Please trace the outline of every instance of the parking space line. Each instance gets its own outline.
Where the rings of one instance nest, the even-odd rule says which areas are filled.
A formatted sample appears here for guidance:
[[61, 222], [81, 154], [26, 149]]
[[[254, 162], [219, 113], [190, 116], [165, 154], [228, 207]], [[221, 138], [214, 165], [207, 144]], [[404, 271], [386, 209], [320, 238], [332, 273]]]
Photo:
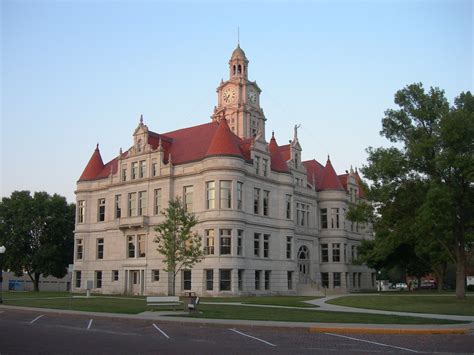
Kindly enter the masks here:
[[89, 324], [88, 322], [87, 330], [90, 330], [93, 320], [94, 319], [90, 319]]
[[275, 347], [276, 345], [259, 338], [249, 335], [232, 328], [228, 329], [243, 336], [245, 336], [256, 340], [264, 343], [271, 346]]
[[367, 343], [381, 346], [394, 348], [410, 352], [418, 353], [419, 351], [402, 347], [395, 346], [381, 343], [369, 341], [368, 340], [360, 339], [352, 337], [342, 335], [338, 334], [328, 333], [324, 333], [324, 334], [332, 336], [344, 338], [357, 341], [363, 342]]
[[37, 317], [30, 322], [30, 324], [32, 324], [44, 316], [44, 315], [44, 314]]
[[171, 338], [163, 331], [154, 323], [153, 322], [153, 326], [163, 335], [168, 339]]

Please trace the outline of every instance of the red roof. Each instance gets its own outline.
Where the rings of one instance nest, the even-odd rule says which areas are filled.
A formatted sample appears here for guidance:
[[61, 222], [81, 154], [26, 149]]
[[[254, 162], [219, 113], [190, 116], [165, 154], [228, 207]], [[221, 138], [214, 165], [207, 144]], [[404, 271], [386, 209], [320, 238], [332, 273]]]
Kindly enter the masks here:
[[306, 169], [307, 173], [307, 177], [308, 183], [313, 184], [313, 181], [315, 181], [317, 191], [319, 188], [319, 186], [322, 180], [323, 173], [324, 169], [324, 166], [318, 162], [315, 159], [311, 160], [302, 162], [303, 165]]
[[291, 158], [291, 148], [290, 144], [286, 144], [286, 145], [279, 146], [279, 149], [282, 156], [285, 161], [289, 161]]
[[96, 147], [96, 148], [91, 157], [89, 161], [79, 179], [80, 181], [83, 180], [92, 180], [96, 179], [99, 174], [101, 173], [104, 168], [104, 166], [102, 158], [100, 153], [98, 143]]
[[344, 190], [348, 191], [347, 184], [347, 180], [349, 175], [347, 172], [346, 174], [338, 175], [338, 177], [344, 189]]
[[231, 131], [229, 127], [226, 119], [221, 119], [210, 144], [205, 155], [208, 156], [235, 156], [243, 158], [242, 152], [239, 147], [240, 139]]
[[268, 148], [271, 154], [271, 169], [278, 172], [289, 172], [289, 170], [286, 162], [283, 158], [280, 151], [277, 143], [273, 133], [272, 132], [272, 137], [268, 146]]
[[321, 182], [318, 187], [318, 190], [340, 190], [344, 191], [344, 189], [331, 163], [329, 158], [329, 156], [325, 167], [323, 173]]

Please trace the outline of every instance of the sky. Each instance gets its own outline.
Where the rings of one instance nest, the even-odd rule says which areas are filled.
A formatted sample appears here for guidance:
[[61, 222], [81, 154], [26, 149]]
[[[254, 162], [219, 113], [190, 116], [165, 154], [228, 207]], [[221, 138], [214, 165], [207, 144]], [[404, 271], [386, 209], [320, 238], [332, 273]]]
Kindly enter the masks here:
[[393, 101], [395, 92], [412, 83], [421, 82], [427, 90], [430, 86], [443, 88], [450, 103], [463, 91], [473, 91], [473, 0], [385, 1], [129, 1], [94, 0], [44, 1], [2, 0], [1, 5], [1, 197], [8, 196], [16, 190], [45, 191], [62, 195], [74, 203], [76, 183], [98, 142], [104, 162], [114, 159], [120, 148], [129, 149], [141, 113], [150, 130], [161, 133], [208, 122], [217, 102], [216, 88], [222, 79], [228, 79], [228, 61], [237, 43], [237, 28], [240, 28], [240, 44], [249, 59], [249, 80], [256, 80], [262, 91], [260, 103], [265, 112], [267, 140], [273, 129], [278, 143], [285, 144], [293, 137], [293, 125], [300, 124], [299, 135], [303, 159], [315, 159], [324, 164], [328, 156], [339, 175], [349, 168], [366, 165], [366, 148], [390, 145], [379, 133], [385, 110], [396, 107]]

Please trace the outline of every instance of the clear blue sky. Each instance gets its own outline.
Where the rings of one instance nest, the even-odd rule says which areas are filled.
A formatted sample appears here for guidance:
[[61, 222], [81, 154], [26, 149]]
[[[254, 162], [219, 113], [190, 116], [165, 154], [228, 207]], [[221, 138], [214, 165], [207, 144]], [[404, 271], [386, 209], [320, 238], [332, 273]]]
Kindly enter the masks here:
[[237, 42], [236, 27], [240, 25], [240, 42], [249, 59], [249, 77], [263, 89], [261, 103], [267, 118], [267, 138], [274, 128], [279, 144], [285, 144], [292, 136], [294, 123], [301, 123], [300, 137], [304, 159], [315, 158], [324, 164], [328, 153], [338, 173], [366, 162], [365, 147], [387, 144], [379, 135], [384, 110], [393, 107], [393, 93], [409, 84], [421, 81], [426, 87], [437, 86], [445, 90], [450, 101], [462, 91], [473, 90], [473, 2], [457, 0], [433, 1], [167, 1], [2, 1], [1, 6], [1, 150], [1, 195], [6, 196], [18, 189], [41, 190], [66, 196], [72, 203], [76, 183], [98, 141], [104, 161], [110, 161], [121, 148], [128, 150], [141, 113], [152, 131], [163, 132], [207, 122], [217, 101], [215, 90], [221, 79], [228, 76], [227, 62]]

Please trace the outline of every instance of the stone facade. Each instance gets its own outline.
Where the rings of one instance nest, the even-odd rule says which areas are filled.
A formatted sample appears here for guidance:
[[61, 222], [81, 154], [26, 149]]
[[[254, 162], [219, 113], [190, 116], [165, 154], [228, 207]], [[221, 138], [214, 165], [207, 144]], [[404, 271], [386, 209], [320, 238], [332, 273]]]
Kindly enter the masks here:
[[297, 125], [290, 145], [278, 146], [273, 133], [269, 143], [265, 139], [265, 116], [259, 104], [260, 87], [247, 79], [248, 61], [243, 50], [237, 47], [229, 62], [230, 79], [217, 86], [218, 102], [209, 123], [161, 134], [150, 131], [141, 118], [133, 137], [133, 146], [105, 165], [97, 147], [77, 184], [77, 213], [75, 233], [75, 268], [73, 282], [73, 291], [83, 291], [90, 282], [93, 292], [140, 294], [169, 294], [170, 281], [161, 257], [156, 250], [154, 226], [164, 220], [161, 212], [172, 198], [180, 195], [189, 210], [200, 220], [196, 230], [202, 238], [206, 258], [189, 270], [183, 270], [176, 277], [176, 294], [192, 291], [202, 295], [279, 294], [313, 294], [375, 288], [375, 273], [365, 266], [353, 265], [352, 260], [356, 258], [356, 248], [362, 239], [371, 238], [371, 226], [359, 226], [345, 219], [345, 213], [350, 205], [364, 198], [358, 173], [352, 170], [337, 176], [329, 159], [324, 167], [314, 160], [301, 162], [302, 147], [298, 142]]

